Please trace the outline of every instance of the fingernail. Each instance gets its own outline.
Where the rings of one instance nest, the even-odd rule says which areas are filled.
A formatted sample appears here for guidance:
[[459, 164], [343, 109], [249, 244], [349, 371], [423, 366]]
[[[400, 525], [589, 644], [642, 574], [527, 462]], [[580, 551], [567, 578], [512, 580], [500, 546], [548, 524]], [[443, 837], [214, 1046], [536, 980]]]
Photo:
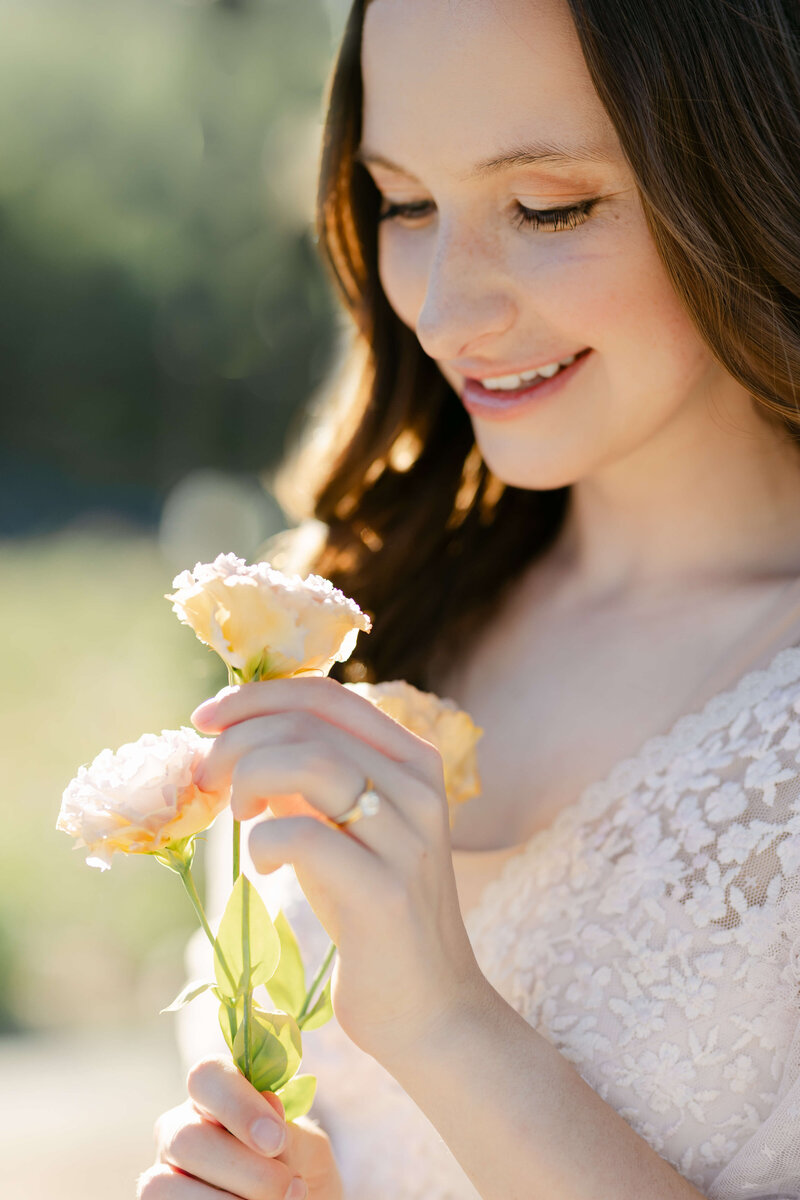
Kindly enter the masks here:
[[251, 1135], [256, 1145], [264, 1152], [270, 1154], [278, 1153], [282, 1148], [285, 1142], [285, 1130], [278, 1122], [270, 1119], [259, 1119], [251, 1127]]
[[212, 697], [207, 699], [197, 706], [191, 715], [191, 720], [194, 722], [196, 716], [199, 715], [203, 718], [208, 714], [213, 714], [219, 702], [239, 690], [237, 685], [227, 685]]
[[209, 699], [204, 701], [195, 708], [190, 716], [193, 723], [198, 716], [201, 718], [207, 713], [212, 713], [216, 705], [216, 699]]
[[305, 1200], [308, 1195], [308, 1189], [306, 1184], [300, 1177], [296, 1177], [290, 1186], [285, 1196], [285, 1200]]

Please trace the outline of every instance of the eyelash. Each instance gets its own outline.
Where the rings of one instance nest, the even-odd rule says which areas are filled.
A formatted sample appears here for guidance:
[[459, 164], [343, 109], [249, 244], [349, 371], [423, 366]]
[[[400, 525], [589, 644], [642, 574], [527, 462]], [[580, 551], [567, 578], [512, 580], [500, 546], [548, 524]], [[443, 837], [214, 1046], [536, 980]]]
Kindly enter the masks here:
[[[518, 210], [513, 219], [518, 228], [544, 229], [551, 232], [573, 230], [585, 222], [597, 200], [591, 199], [570, 206], [541, 210], [532, 210], [518, 203]], [[425, 215], [425, 211], [431, 207], [430, 200], [404, 204], [390, 204], [379, 216], [379, 221], [390, 220], [400, 217], [411, 220]]]

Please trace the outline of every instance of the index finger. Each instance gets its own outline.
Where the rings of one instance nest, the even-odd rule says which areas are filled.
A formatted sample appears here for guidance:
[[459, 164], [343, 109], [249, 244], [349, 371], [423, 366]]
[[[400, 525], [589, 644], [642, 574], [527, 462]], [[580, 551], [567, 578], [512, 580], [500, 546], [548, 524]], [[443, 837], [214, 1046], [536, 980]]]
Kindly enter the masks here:
[[217, 1121], [241, 1142], [262, 1155], [273, 1157], [291, 1152], [293, 1133], [291, 1125], [283, 1119], [283, 1107], [278, 1097], [266, 1098], [247, 1081], [233, 1061], [218, 1057], [210, 1057], [201, 1060], [192, 1067], [187, 1077], [187, 1089], [190, 1097], [197, 1106]]
[[297, 677], [256, 682], [225, 689], [215, 697], [199, 705], [192, 714], [191, 720], [200, 732], [218, 733], [235, 724], [254, 717], [290, 711], [307, 712], [318, 716], [368, 742], [391, 758], [401, 761], [429, 762], [436, 778], [439, 755], [432, 745], [407, 729], [368, 700], [329, 677]]

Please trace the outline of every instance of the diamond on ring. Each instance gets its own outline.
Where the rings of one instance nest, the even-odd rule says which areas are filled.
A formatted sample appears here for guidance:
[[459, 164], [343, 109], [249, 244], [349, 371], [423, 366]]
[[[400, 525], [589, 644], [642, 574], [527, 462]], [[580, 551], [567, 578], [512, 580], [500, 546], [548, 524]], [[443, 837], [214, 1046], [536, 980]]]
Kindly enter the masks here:
[[364, 816], [370, 816], [374, 815], [379, 811], [380, 805], [380, 795], [373, 789], [367, 789], [359, 797], [357, 802]]
[[338, 818], [333, 818], [335, 824], [342, 827], [350, 824], [365, 816], [373, 816], [380, 810], [381, 798], [378, 792], [372, 787], [372, 781], [368, 778], [366, 782], [366, 787], [357, 798], [353, 806]]

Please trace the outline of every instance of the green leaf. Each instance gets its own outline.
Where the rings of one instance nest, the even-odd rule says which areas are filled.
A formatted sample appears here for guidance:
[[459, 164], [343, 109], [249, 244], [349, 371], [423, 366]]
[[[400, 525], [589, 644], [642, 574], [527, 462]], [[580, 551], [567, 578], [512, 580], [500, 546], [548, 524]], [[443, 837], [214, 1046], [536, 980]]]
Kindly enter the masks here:
[[[233, 1055], [233, 1038], [231, 1034], [229, 1011], [231, 1007], [231, 1000], [225, 1000], [220, 1004], [219, 1015], [219, 1021], [221, 1030], [230, 1051]], [[242, 1007], [241, 1002], [236, 1006], [235, 1017], [235, 1022], [237, 1029], [240, 1022], [239, 1013]]]
[[[257, 1010], [256, 1016], [279, 1041], [286, 1055], [286, 1067], [279, 1077], [269, 1074], [269, 1081], [257, 1088], [261, 1091], [268, 1089], [273, 1091], [282, 1086], [298, 1071], [302, 1058], [302, 1043], [300, 1030], [292, 1016], [281, 1013], [267, 1013]], [[255, 1067], [259, 1070], [259, 1057], [257, 1053], [254, 1062]]]
[[306, 1114], [312, 1106], [316, 1090], [317, 1079], [312, 1075], [296, 1075], [281, 1088], [276, 1093], [280, 1098], [284, 1106], [286, 1120], [291, 1121]]
[[[246, 876], [240, 875], [235, 884], [219, 926], [215, 942], [214, 966], [217, 985], [224, 994], [234, 998], [269, 980], [277, 967], [280, 955], [280, 940], [263, 901]], [[249, 942], [249, 970], [245, 964], [245, 936]]]
[[298, 944], [290, 924], [281, 909], [277, 915], [274, 924], [280, 943], [280, 957], [278, 965], [267, 986], [268, 993], [276, 1007], [296, 1017], [302, 1007], [306, 995], [305, 970]]
[[304, 1031], [309, 1031], [319, 1028], [334, 1016], [331, 998], [331, 979], [329, 978], [312, 1009], [299, 1021], [300, 1028]]
[[[296, 1072], [302, 1057], [301, 1035], [296, 1022], [291, 1016], [281, 1013], [268, 1013], [254, 1006], [251, 1025], [251, 1069], [249, 1082], [259, 1091], [275, 1091], [286, 1083]], [[241, 1070], [244, 1059], [244, 1026], [240, 1024], [232, 1049], [233, 1055]]]
[[173, 1002], [167, 1007], [159, 1011], [163, 1013], [177, 1011], [210, 988], [214, 987], [214, 981], [190, 981], [185, 986]]

